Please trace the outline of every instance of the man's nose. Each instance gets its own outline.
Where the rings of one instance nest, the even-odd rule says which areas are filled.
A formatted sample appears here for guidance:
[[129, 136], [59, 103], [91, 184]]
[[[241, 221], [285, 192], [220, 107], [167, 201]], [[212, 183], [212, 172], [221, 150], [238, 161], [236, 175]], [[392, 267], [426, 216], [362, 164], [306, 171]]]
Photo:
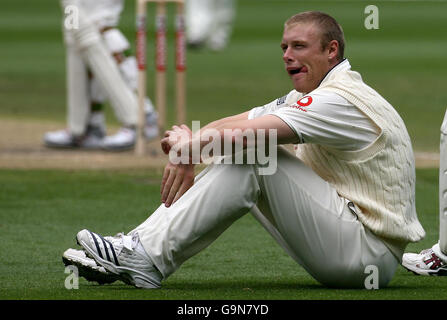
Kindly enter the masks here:
[[288, 48], [284, 51], [283, 58], [284, 62], [288, 62], [293, 61], [293, 56], [291, 55], [290, 48]]

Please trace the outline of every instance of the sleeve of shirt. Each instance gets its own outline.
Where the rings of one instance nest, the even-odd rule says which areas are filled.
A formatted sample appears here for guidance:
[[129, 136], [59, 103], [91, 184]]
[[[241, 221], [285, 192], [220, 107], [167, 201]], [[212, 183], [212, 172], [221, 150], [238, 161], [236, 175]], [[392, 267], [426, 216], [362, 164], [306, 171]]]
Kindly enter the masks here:
[[367, 146], [375, 140], [378, 136], [380, 129], [374, 124], [372, 120], [344, 98], [330, 91], [318, 90], [282, 107], [265, 113], [274, 115], [280, 118], [295, 132], [299, 139], [299, 143], [312, 143], [326, 146], [345, 151], [352, 151], [359, 150]]
[[249, 120], [274, 112], [280, 108], [285, 106], [287, 97], [291, 94], [290, 93], [269, 103], [263, 106], [256, 107], [250, 110], [248, 117]]

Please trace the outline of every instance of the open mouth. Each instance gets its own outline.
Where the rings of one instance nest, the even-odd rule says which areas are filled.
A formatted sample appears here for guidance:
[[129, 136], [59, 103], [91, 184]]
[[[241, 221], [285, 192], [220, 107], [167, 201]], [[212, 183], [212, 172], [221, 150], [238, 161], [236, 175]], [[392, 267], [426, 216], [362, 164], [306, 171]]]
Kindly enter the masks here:
[[303, 72], [307, 72], [307, 68], [304, 66], [297, 68], [291, 68], [287, 70], [289, 74], [289, 75], [293, 75]]
[[300, 72], [302, 68], [302, 67], [300, 68], [292, 69], [288, 70], [289, 74], [292, 75], [300, 73]]

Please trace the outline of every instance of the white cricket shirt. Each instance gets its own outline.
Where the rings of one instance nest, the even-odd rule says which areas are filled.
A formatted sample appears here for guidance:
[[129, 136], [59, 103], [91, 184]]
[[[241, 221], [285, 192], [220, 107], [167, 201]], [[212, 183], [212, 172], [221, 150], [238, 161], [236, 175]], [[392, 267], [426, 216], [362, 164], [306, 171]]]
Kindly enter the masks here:
[[[269, 114], [274, 115], [282, 119], [296, 134], [300, 143], [311, 143], [325, 146], [344, 151], [354, 151], [363, 149], [373, 142], [378, 137], [380, 130], [373, 122], [370, 118], [343, 97], [331, 91], [320, 89], [303, 96], [294, 89], [287, 95], [263, 106], [251, 109], [249, 113], [248, 119], [252, 119]], [[331, 72], [349, 62], [346, 60], [334, 68]]]

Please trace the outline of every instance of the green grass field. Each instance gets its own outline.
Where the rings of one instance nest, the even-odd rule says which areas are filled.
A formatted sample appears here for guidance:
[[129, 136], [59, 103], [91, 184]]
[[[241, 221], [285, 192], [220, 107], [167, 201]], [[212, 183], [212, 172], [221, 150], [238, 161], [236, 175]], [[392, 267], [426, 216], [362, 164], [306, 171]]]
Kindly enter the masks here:
[[[0, 253], [0, 299], [342, 299], [447, 299], [445, 278], [416, 277], [400, 267], [388, 288], [381, 290], [337, 290], [324, 288], [312, 278], [286, 254], [250, 215], [244, 216], [232, 226], [211, 246], [189, 260], [165, 282], [162, 290], [137, 290], [120, 282], [111, 285], [101, 286], [79, 279], [79, 290], [67, 290], [64, 285], [66, 275], [60, 257], [65, 248], [76, 247], [74, 236], [81, 228], [89, 228], [105, 235], [111, 235], [123, 231], [129, 231], [143, 221], [158, 206], [159, 200], [158, 176], [144, 171], [124, 171], [120, 172], [52, 171], [43, 170], [29, 171], [0, 170], [2, 189], [0, 196], [0, 229], [3, 244]], [[419, 243], [408, 246], [410, 250], [420, 250], [432, 244], [437, 238], [437, 171], [425, 169], [417, 171], [417, 209], [422, 223], [427, 231], [427, 237]]]
[[[357, 299], [446, 299], [447, 278], [416, 277], [400, 267], [388, 289], [374, 291], [360, 290], [336, 290], [324, 288], [288, 257], [255, 220], [248, 215], [239, 220], [210, 247], [184, 264], [181, 269], [165, 282], [162, 290], [148, 291], [135, 289], [120, 283], [100, 287], [80, 279], [80, 290], [68, 290], [63, 286], [66, 277], [60, 255], [67, 248], [75, 245], [75, 233], [84, 227], [106, 235], [129, 230], [143, 221], [159, 204], [159, 171], [141, 170], [0, 170], [0, 235], [2, 242], [0, 253], [0, 299]], [[415, 150], [437, 152], [439, 144], [439, 129], [447, 104], [446, 21], [447, 1], [374, 1], [380, 11], [380, 30], [366, 30], [363, 25], [365, 1], [323, 1], [239, 0], [233, 36], [229, 46], [224, 52], [188, 51], [188, 121], [199, 120], [204, 123], [267, 103], [291, 90], [291, 85], [283, 69], [279, 44], [284, 20], [296, 12], [313, 9], [330, 13], [343, 25], [347, 41], [346, 54], [355, 70], [360, 71], [365, 81], [377, 90], [395, 106], [407, 125]], [[57, 2], [49, 0], [2, 0], [0, 15], [0, 118], [58, 121], [63, 127], [65, 119], [65, 89], [64, 50], [61, 31], [62, 14]], [[407, 251], [418, 251], [432, 245], [438, 238], [438, 169], [417, 169], [417, 211], [428, 236], [423, 241], [409, 246]], [[120, 27], [130, 39], [134, 38], [134, 2], [127, 1]], [[116, 123], [112, 112], [108, 109], [107, 118], [110, 123]], [[150, 93], [154, 86], [152, 82], [147, 85]], [[175, 115], [168, 111], [172, 124]]]
[[[20, 171], [0, 170], [2, 189], [0, 196], [0, 228], [3, 248], [0, 252], [0, 299], [230, 299], [395, 299], [447, 299], [445, 278], [417, 277], [400, 267], [388, 288], [381, 290], [337, 290], [325, 288], [313, 279], [285, 253], [255, 220], [248, 214], [233, 225], [212, 245], [186, 262], [177, 272], [165, 281], [162, 290], [138, 290], [119, 282], [110, 285], [100, 286], [80, 278], [78, 290], [67, 290], [64, 285], [66, 276], [61, 259], [62, 252], [69, 247], [77, 247], [74, 239], [77, 232], [85, 227], [105, 235], [112, 235], [122, 231], [129, 231], [143, 221], [158, 206], [159, 200], [158, 176], [146, 171], [97, 172], [75, 171]], [[437, 240], [437, 170], [426, 169], [417, 171], [417, 209], [422, 223], [427, 231], [427, 237], [419, 243], [408, 246], [409, 250], [421, 250]]]

